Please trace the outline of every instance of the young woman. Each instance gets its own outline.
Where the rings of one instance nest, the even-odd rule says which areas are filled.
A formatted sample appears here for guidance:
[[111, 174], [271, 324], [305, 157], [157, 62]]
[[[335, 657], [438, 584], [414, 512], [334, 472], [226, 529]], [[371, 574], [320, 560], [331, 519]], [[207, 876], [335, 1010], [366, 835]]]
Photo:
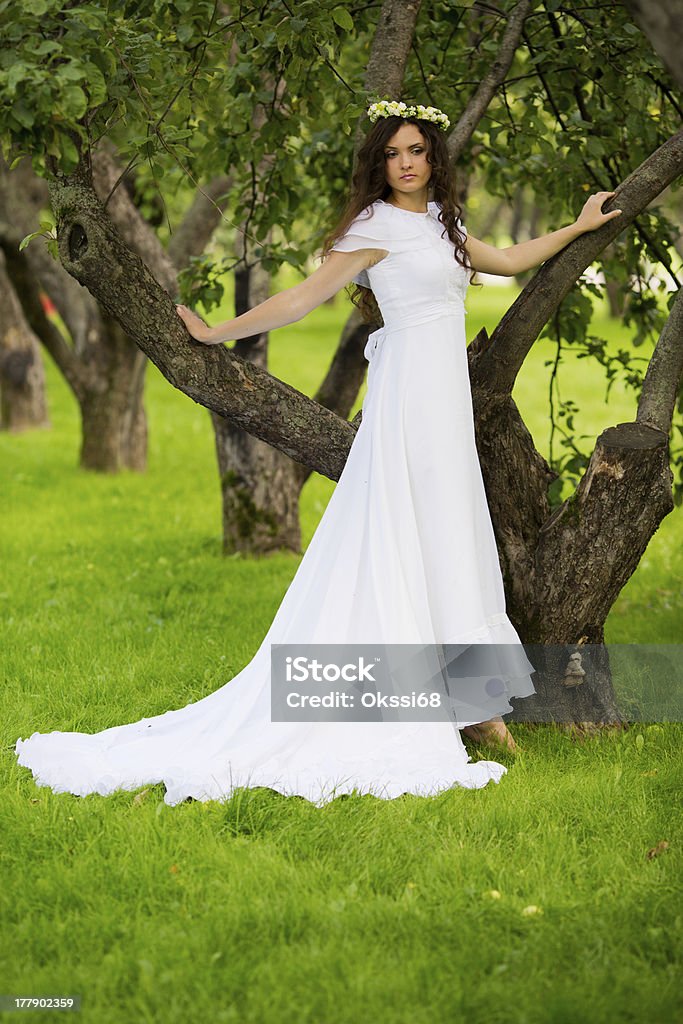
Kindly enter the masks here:
[[[251, 336], [297, 321], [352, 281], [359, 285], [354, 299], [369, 316], [381, 311], [384, 326], [370, 333], [364, 354], [370, 364], [362, 420], [338, 484], [267, 634], [251, 662], [221, 689], [183, 708], [93, 734], [52, 732], [16, 741], [19, 763], [31, 769], [38, 784], [81, 796], [164, 782], [166, 803], [227, 798], [237, 786], [266, 786], [320, 803], [354, 789], [390, 799], [403, 793], [429, 794], [456, 785], [478, 789], [508, 771], [496, 761], [470, 761], [459, 730], [509, 737], [500, 715], [512, 710], [508, 699], [535, 693], [529, 672], [534, 670], [506, 613], [502, 577], [476, 449], [464, 327], [464, 301], [471, 270], [509, 275], [538, 266], [583, 232], [597, 228], [622, 211], [600, 212], [611, 191], [591, 195], [574, 224], [501, 251], [468, 235], [461, 221], [444, 135], [449, 120], [438, 109], [383, 102], [369, 107], [372, 127], [360, 151], [347, 211], [323, 248], [324, 264], [300, 284], [213, 329], [183, 305], [177, 309], [193, 338], [208, 345]], [[442, 720], [274, 721], [271, 712], [271, 645], [409, 645], [429, 653], [438, 649], [450, 717]]]

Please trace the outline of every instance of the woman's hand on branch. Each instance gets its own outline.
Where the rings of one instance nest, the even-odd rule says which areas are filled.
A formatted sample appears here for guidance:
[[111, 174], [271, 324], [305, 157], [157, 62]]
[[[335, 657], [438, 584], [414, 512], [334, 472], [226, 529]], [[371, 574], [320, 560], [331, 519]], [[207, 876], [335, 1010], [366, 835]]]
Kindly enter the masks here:
[[196, 314], [186, 306], [182, 305], [176, 305], [176, 310], [178, 315], [183, 321], [190, 335], [196, 340], [205, 344], [214, 344], [212, 329]]
[[601, 208], [608, 198], [615, 195], [616, 191], [601, 191], [590, 196], [587, 200], [575, 223], [583, 231], [591, 231], [600, 227], [609, 220], [621, 215], [622, 211], [618, 209], [607, 213], [603, 213]]
[[239, 316], [209, 328], [202, 319], [184, 305], [177, 305], [175, 309], [193, 338], [207, 345], [254, 337], [274, 329], [297, 322], [352, 281], [359, 272], [372, 266], [380, 259], [389, 255], [386, 249], [363, 248], [347, 252], [331, 252], [323, 264], [302, 282], [297, 285], [279, 292]]
[[513, 276], [535, 268], [557, 253], [583, 233], [597, 229], [610, 220], [622, 214], [622, 210], [618, 209], [603, 214], [602, 206], [611, 197], [615, 195], [616, 191], [601, 191], [590, 196], [574, 223], [541, 236], [501, 249], [489, 245], [468, 234], [465, 244], [473, 269], [485, 273]]

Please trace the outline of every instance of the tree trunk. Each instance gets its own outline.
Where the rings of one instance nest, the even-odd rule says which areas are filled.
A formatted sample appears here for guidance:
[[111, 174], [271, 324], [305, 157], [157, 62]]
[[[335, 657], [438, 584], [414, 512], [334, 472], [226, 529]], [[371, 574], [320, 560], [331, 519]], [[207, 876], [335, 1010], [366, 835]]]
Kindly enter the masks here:
[[[0, 216], [3, 222], [0, 243], [4, 248], [2, 272], [7, 271], [7, 288], [0, 277], [0, 316], [8, 323], [7, 304], [15, 296], [28, 329], [47, 349], [78, 402], [82, 424], [80, 463], [86, 469], [114, 472], [124, 469], [144, 470], [146, 466], [147, 427], [143, 403], [143, 394], [146, 357], [112, 317], [49, 256], [41, 240], [35, 240], [23, 251], [18, 250], [21, 237], [34, 227], [38, 212], [47, 201], [44, 185], [24, 162], [11, 172], [0, 162]], [[6, 378], [21, 380], [43, 371], [39, 357], [30, 363], [25, 342], [23, 349], [3, 361], [3, 417], [7, 393]], [[54, 303], [69, 334], [68, 339], [46, 315], [41, 300], [41, 292], [47, 294]]]
[[[285, 455], [222, 417], [212, 413], [222, 498], [223, 528], [223, 553], [242, 552], [252, 554], [263, 554], [284, 548], [299, 553], [301, 549], [299, 510], [300, 477], [295, 463]], [[235, 315], [239, 315], [266, 299], [269, 295], [270, 275], [258, 263], [250, 265], [242, 264], [235, 274]], [[235, 342], [235, 353], [267, 370], [268, 334]]]
[[251, 554], [264, 554], [283, 548], [299, 553], [301, 549], [301, 538], [299, 522], [299, 480], [293, 469], [293, 462], [275, 449], [242, 430], [231, 426], [227, 420], [212, 413], [215, 430], [216, 449], [219, 467], [223, 507], [223, 553], [245, 552]]
[[122, 469], [145, 471], [147, 460], [147, 422], [143, 401], [145, 372], [148, 361], [146, 357], [120, 330], [114, 322], [106, 321], [102, 326], [109, 336], [98, 344], [99, 373], [96, 378], [96, 385], [86, 390], [79, 399], [82, 424], [81, 468], [114, 473]]
[[625, 720], [619, 711], [614, 689], [608, 649], [604, 643], [604, 631], [602, 626], [595, 626], [590, 640], [586, 634], [574, 645], [551, 644], [525, 645], [525, 649], [536, 670], [534, 681], [536, 693], [523, 699], [508, 720], [522, 722], [552, 723], [563, 727], [580, 725], [587, 730], [592, 726], [605, 725], [622, 725]]
[[50, 426], [45, 391], [45, 373], [38, 340], [27, 323], [11, 282], [7, 275], [4, 257], [0, 249], [0, 429], [16, 433], [33, 428]]
[[[608, 650], [604, 645], [604, 623], [619, 593], [637, 567], [661, 520], [673, 509], [667, 433], [645, 422], [623, 423], [605, 430], [598, 439], [588, 467], [576, 491], [553, 512], [547, 501], [547, 486], [557, 477], [537, 450], [511, 396], [495, 395], [481, 380], [473, 389], [477, 444], [503, 572], [508, 616], [528, 646], [527, 653], [537, 669], [536, 696], [524, 699], [511, 717], [511, 721], [617, 724], [621, 721], [612, 682]], [[585, 676], [565, 678], [570, 656], [577, 651]], [[469, 353], [476, 366], [476, 351]]]
[[624, 294], [619, 285], [619, 282], [610, 277], [606, 282], [605, 287], [606, 295], [608, 302], [610, 316], [615, 319], [621, 320], [625, 310], [626, 304]]

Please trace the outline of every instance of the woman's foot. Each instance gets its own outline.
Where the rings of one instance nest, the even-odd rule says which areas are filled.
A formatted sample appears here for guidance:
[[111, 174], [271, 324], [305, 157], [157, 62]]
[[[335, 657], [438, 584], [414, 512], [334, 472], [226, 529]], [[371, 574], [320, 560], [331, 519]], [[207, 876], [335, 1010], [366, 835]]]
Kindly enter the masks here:
[[501, 746], [511, 751], [516, 751], [517, 745], [502, 718], [498, 717], [491, 720], [466, 727], [462, 730], [468, 737], [483, 745], [494, 746]]

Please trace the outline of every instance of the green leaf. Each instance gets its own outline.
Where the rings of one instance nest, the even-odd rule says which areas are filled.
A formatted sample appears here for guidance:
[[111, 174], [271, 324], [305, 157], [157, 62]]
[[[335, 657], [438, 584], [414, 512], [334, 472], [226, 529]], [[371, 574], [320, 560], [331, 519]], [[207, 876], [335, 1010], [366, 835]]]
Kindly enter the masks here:
[[21, 97], [12, 104], [11, 111], [12, 115], [21, 126], [28, 129], [32, 127], [35, 120], [33, 111], [28, 107], [25, 97]]
[[66, 23], [68, 31], [73, 31], [77, 27], [79, 31], [84, 27], [94, 31], [102, 30], [105, 15], [105, 11], [99, 11], [91, 4], [80, 4], [74, 12], [72, 18], [68, 19]]
[[102, 47], [91, 54], [91, 61], [98, 66], [100, 70], [106, 78], [110, 78], [114, 76], [117, 70], [116, 61], [114, 55], [110, 49], [106, 47]]
[[332, 16], [336, 24], [347, 31], [352, 31], [354, 27], [354, 22], [348, 10], [345, 7], [339, 6], [332, 10]]
[[176, 34], [178, 41], [184, 44], [188, 43], [195, 33], [195, 29], [193, 24], [188, 22], [183, 22], [178, 25], [176, 29]]
[[33, 239], [42, 235], [44, 233], [40, 230], [31, 233], [25, 236], [22, 239], [19, 245], [19, 251], [23, 251], [27, 246]]
[[65, 112], [70, 118], [77, 119], [83, 116], [88, 107], [88, 100], [83, 90], [78, 85], [70, 85], [63, 89], [62, 94], [62, 99]]
[[30, 69], [24, 62], [18, 61], [12, 65], [8, 73], [6, 86], [9, 94], [12, 95], [16, 92], [16, 88], [19, 83], [27, 77]]
[[71, 81], [80, 81], [86, 78], [87, 73], [84, 65], [78, 61], [71, 60], [67, 63], [60, 64], [56, 70], [56, 75], [57, 79]]
[[104, 102], [107, 97], [107, 87], [105, 79], [100, 70], [94, 63], [87, 63], [86, 66], [87, 77], [86, 84], [90, 102], [89, 107], [96, 106]]
[[60, 149], [60, 156], [59, 160], [60, 168], [66, 173], [70, 173], [77, 165], [79, 161], [79, 153], [72, 139], [68, 136], [62, 133], [58, 133], [58, 141]]
[[60, 51], [61, 47], [56, 41], [49, 39], [41, 39], [38, 43], [31, 45], [27, 45], [26, 49], [37, 56], [43, 56]]

